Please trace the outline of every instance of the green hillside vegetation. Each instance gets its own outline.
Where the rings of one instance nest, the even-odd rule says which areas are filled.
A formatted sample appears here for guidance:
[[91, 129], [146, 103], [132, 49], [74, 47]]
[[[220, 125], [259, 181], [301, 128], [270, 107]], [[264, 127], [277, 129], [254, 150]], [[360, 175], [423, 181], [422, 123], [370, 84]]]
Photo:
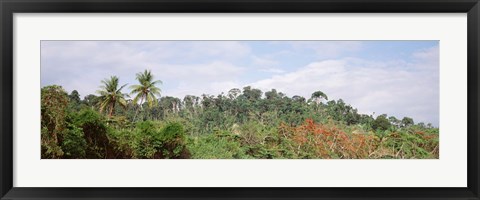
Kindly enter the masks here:
[[189, 94], [182, 99], [161, 95], [161, 81], [155, 79], [148, 70], [135, 75], [139, 82], [130, 86], [119, 84], [119, 78], [114, 76], [102, 81], [96, 94], [86, 95], [82, 101], [76, 89], [69, 94], [60, 86], [56, 85], [45, 86], [41, 90], [41, 157], [45, 159], [52, 158], [105, 159], [301, 159], [439, 159], [439, 129], [428, 124], [420, 123], [415, 124], [413, 119], [408, 117], [400, 119], [384, 114], [375, 118], [371, 115], [359, 114], [356, 109], [342, 100], [329, 100], [326, 94], [320, 91], [313, 91], [310, 97], [295, 96], [290, 97], [274, 89], [265, 92], [248, 86], [241, 89], [233, 88], [226, 94], [194, 96]]

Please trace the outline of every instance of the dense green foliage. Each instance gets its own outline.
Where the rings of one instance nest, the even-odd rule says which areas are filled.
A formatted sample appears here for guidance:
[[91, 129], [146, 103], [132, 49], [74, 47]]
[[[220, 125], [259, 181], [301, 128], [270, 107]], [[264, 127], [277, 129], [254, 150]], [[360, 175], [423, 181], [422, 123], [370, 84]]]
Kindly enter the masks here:
[[42, 157], [46, 157], [55, 158], [62, 157], [64, 153], [60, 146], [63, 142], [63, 137], [66, 131], [67, 133], [66, 127], [66, 113], [68, 101], [67, 94], [60, 86], [48, 86], [41, 89], [41, 139]]
[[264, 93], [258, 89], [249, 87], [231, 89], [228, 93], [215, 96], [205, 94], [201, 96], [187, 95], [183, 99], [167, 96], [159, 98], [161, 90], [155, 85], [161, 81], [155, 81], [149, 71], [137, 74], [138, 85], [131, 86], [133, 100], [126, 100], [127, 95], [121, 92], [125, 85], [118, 87], [118, 78], [114, 76], [103, 81], [99, 92], [100, 96], [86, 95], [82, 101], [76, 89], [68, 95], [60, 86], [49, 86], [42, 88], [42, 158], [165, 158], [231, 159], [244, 158], [248, 159], [299, 158], [439, 158], [439, 130], [429, 124], [420, 123], [415, 124], [412, 118], [406, 117], [400, 120], [384, 114], [375, 118], [371, 115], [359, 114], [355, 108], [341, 100], [328, 100], [327, 95], [320, 91], [314, 91], [309, 99], [301, 96], [289, 97], [274, 89]]

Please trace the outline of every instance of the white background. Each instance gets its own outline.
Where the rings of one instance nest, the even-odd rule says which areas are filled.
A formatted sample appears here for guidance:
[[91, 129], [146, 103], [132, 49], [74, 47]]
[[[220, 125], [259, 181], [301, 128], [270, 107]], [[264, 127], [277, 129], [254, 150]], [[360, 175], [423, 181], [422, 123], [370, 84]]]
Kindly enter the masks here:
[[[141, 187], [215, 186], [230, 187], [259, 186], [270, 187], [282, 186], [294, 187], [466, 187], [467, 177], [467, 139], [467, 14], [453, 14], [14, 14], [14, 187]], [[440, 40], [440, 159], [424, 160], [134, 160], [40, 160], [40, 40]]]

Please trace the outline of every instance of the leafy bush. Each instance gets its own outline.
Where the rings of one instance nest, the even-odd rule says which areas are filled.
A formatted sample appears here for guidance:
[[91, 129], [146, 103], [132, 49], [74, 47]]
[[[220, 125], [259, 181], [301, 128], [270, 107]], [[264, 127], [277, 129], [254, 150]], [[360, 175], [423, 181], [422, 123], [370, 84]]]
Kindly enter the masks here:
[[243, 145], [252, 145], [261, 144], [265, 141], [264, 140], [267, 135], [266, 127], [257, 121], [247, 121], [247, 122], [239, 127], [240, 137], [241, 141]]
[[184, 129], [182, 124], [177, 122], [173, 122], [167, 123], [162, 129], [158, 125], [151, 121], [144, 121], [138, 123], [135, 131], [136, 137], [136, 141], [133, 147], [135, 149], [134, 156], [138, 158], [185, 158], [189, 157], [188, 153], [186, 150], [186, 146], [185, 142], [186, 138]]
[[136, 158], [153, 158], [157, 151], [157, 149], [161, 148], [162, 144], [157, 129], [152, 121], [141, 121], [143, 122], [138, 122], [134, 131], [135, 137], [135, 141], [133, 144], [133, 150], [134, 148], [133, 156]]
[[110, 144], [113, 146], [114, 154], [110, 157], [115, 158], [123, 159], [132, 158], [133, 156], [134, 151], [133, 147], [135, 146], [135, 139], [136, 141], [135, 134], [129, 129], [120, 129], [110, 128], [110, 126], [107, 130], [108, 137], [110, 141]]
[[238, 139], [241, 144], [243, 148], [249, 156], [256, 158], [269, 159], [278, 157], [282, 158], [281, 147], [279, 147], [275, 144], [272, 143], [272, 141], [279, 138], [275, 138], [275, 134], [278, 130], [274, 127], [268, 126], [257, 121], [250, 120], [245, 123], [238, 128], [239, 136], [238, 134]]
[[218, 132], [215, 134], [210, 134], [197, 137], [191, 139], [187, 145], [188, 150], [192, 153], [192, 158], [201, 159], [227, 159], [244, 158], [248, 158], [244, 150], [241, 146], [240, 142], [236, 141], [234, 135], [227, 132]]
[[77, 127], [73, 125], [69, 125], [64, 137], [61, 147], [64, 153], [64, 158], [85, 158], [86, 154], [85, 150], [87, 146], [82, 129]]
[[162, 149], [163, 157], [166, 158], [179, 158], [188, 156], [188, 152], [186, 150], [186, 146], [185, 142], [186, 138], [184, 129], [182, 124], [175, 122], [171, 122], [166, 125], [161, 131], [160, 137], [162, 144]]
[[109, 158], [113, 157], [113, 153], [114, 149], [110, 144], [109, 138], [107, 136], [107, 126], [104, 121], [104, 118], [97, 112], [91, 109], [82, 109], [78, 115], [74, 116], [73, 122], [75, 126], [80, 127], [82, 130], [87, 144], [86, 153], [86, 158]]
[[66, 114], [66, 110], [68, 103], [68, 98], [67, 94], [61, 86], [53, 85], [51, 86], [47, 86], [41, 89], [41, 144], [42, 158], [60, 158], [65, 154], [60, 147], [66, 127], [66, 121], [65, 123]]
[[390, 149], [392, 154], [388, 157], [395, 158], [403, 158], [401, 159], [410, 158], [438, 158], [438, 146], [439, 142], [438, 133], [434, 132], [428, 132], [409, 129], [411, 130], [403, 130], [399, 132], [394, 132], [385, 137], [385, 141], [383, 147], [381, 148]]

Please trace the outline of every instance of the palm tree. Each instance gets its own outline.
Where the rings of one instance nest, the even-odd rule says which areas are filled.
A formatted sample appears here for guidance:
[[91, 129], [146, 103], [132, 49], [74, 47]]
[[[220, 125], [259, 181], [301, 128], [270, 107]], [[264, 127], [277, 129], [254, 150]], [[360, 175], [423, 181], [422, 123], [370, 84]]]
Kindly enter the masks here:
[[[144, 102], [147, 102], [149, 107], [151, 108], [152, 106], [157, 104], [157, 100], [156, 95], [160, 96], [161, 89], [155, 86], [159, 83], [161, 84], [163, 82], [159, 80], [153, 81], [154, 77], [149, 70], [145, 70], [142, 74], [141, 72], [136, 74], [136, 79], [138, 80], [140, 84], [138, 85], [133, 85], [129, 87], [132, 89], [131, 94], [134, 94], [135, 96], [133, 100], [133, 104], [137, 104], [140, 99], [140, 108]], [[136, 117], [138, 110], [137, 111], [134, 118]]]
[[319, 112], [319, 105], [322, 100], [323, 99], [328, 100], [328, 98], [326, 94], [321, 91], [315, 91], [314, 94], [313, 92], [309, 101], [311, 101], [315, 102], [314, 107], [315, 107], [315, 111], [318, 112]]
[[100, 108], [100, 112], [102, 112], [108, 108], [109, 110], [109, 116], [110, 118], [113, 114], [117, 103], [123, 107], [124, 108], [126, 108], [127, 104], [126, 99], [125, 101], [125, 96], [129, 96], [127, 94], [121, 93], [121, 90], [128, 84], [122, 85], [119, 89], [118, 87], [119, 81], [118, 77], [114, 76], [111, 76], [110, 79], [105, 79], [101, 81], [104, 85], [100, 86], [101, 89], [96, 92], [101, 96], [99, 98], [100, 100], [98, 104]]

